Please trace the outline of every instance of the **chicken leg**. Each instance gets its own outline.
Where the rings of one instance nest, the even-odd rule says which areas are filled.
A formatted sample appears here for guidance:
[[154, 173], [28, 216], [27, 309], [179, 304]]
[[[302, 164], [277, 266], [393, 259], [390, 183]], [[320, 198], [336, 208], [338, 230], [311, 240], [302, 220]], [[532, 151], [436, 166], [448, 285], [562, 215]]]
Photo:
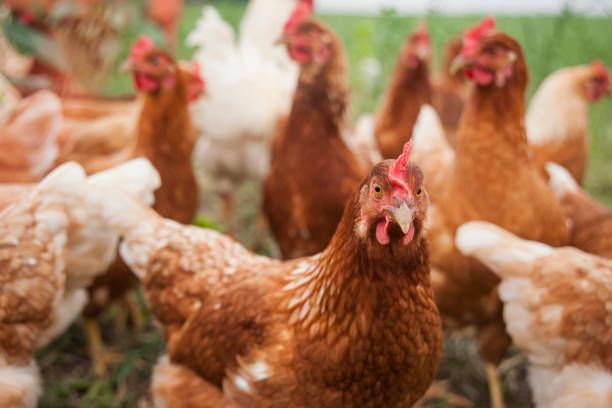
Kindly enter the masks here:
[[223, 202], [223, 218], [225, 226], [225, 233], [234, 239], [236, 236], [236, 232], [234, 215], [235, 209], [235, 200], [233, 192], [222, 192], [220, 195]]
[[98, 376], [103, 376], [107, 374], [108, 365], [119, 363], [122, 359], [122, 354], [108, 350], [104, 345], [99, 326], [97, 320], [86, 318], [84, 323], [88, 344], [88, 349], [94, 372]]
[[485, 365], [489, 389], [491, 404], [491, 408], [505, 408], [501, 383], [499, 376], [498, 369], [496, 365], [487, 362]]
[[123, 335], [126, 331], [127, 322], [129, 317], [132, 327], [132, 333], [138, 333], [144, 328], [144, 318], [136, 297], [135, 291], [132, 290], [124, 294], [121, 298], [119, 305], [118, 311], [114, 318], [115, 328], [116, 332]]

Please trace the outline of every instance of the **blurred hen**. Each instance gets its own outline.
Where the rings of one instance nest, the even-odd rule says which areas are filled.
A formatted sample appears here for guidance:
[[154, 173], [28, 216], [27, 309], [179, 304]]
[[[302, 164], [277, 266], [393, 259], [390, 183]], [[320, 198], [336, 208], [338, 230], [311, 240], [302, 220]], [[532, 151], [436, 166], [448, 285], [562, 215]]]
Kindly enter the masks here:
[[[269, 168], [271, 140], [278, 127], [279, 121], [288, 114], [297, 78], [297, 65], [287, 57], [282, 46], [275, 44], [282, 32], [283, 26], [296, 1], [253, 0], [249, 6], [241, 26], [240, 40], [236, 39], [233, 29], [224, 21], [213, 7], [205, 7], [194, 31], [189, 34], [186, 44], [196, 47], [194, 58], [200, 65], [202, 74], [207, 80], [207, 94], [192, 105], [191, 112], [194, 123], [199, 132], [199, 137], [194, 155], [196, 167], [202, 180], [201, 184], [207, 188], [214, 186], [223, 200], [225, 212], [225, 222], [227, 230], [234, 233], [233, 209], [235, 193], [241, 183], [248, 179], [260, 182], [266, 175]], [[311, 7], [311, 0], [300, 0], [301, 7]]]
[[290, 114], [274, 139], [271, 168], [265, 182], [263, 206], [273, 234], [280, 247], [283, 258], [294, 258], [319, 252], [327, 246], [339, 222], [351, 192], [363, 177], [363, 170], [359, 162], [342, 138], [348, 104], [348, 89], [345, 54], [339, 39], [328, 27], [309, 16], [310, 10], [298, 6], [285, 26], [284, 37], [288, 53], [300, 66], [300, 74]]
[[461, 51], [453, 62], [453, 69], [462, 69], [467, 79], [474, 83], [464, 108], [457, 132], [455, 155], [449, 166], [440, 170], [445, 172], [446, 186], [434, 200], [428, 233], [432, 256], [432, 264], [440, 273], [433, 281], [437, 304], [449, 325], [473, 325], [477, 327], [481, 353], [485, 359], [493, 407], [504, 406], [496, 370], [510, 344], [502, 317], [502, 306], [496, 292], [496, 287], [499, 281], [496, 275], [476, 260], [462, 255], [454, 244], [454, 237], [458, 227], [469, 220], [484, 220], [498, 225], [524, 238], [559, 246], [567, 243], [568, 233], [564, 215], [555, 197], [530, 161], [524, 122], [525, 108], [525, 93], [528, 81], [527, 67], [520, 44], [507, 34], [494, 30], [495, 21], [488, 17], [478, 26], [465, 32]]
[[610, 93], [610, 85], [609, 74], [605, 66], [600, 62], [596, 61], [589, 65], [561, 68], [550, 75], [542, 82], [530, 103], [526, 118], [527, 134], [533, 156], [533, 160], [544, 175], [546, 174], [544, 167], [547, 162], [553, 162], [561, 165], [570, 171], [573, 177], [579, 184], [583, 183], [587, 167], [589, 147], [588, 126], [588, 102], [594, 103]]
[[[6, 121], [0, 123], [0, 182], [22, 183], [38, 181], [51, 169], [58, 155], [58, 136], [63, 122], [60, 99], [49, 91], [40, 91], [22, 100], [13, 100], [14, 106], [7, 113]], [[11, 99], [7, 98], [7, 103], [11, 103]]]
[[77, 317], [87, 301], [86, 287], [96, 275], [102, 274], [115, 258], [119, 235], [115, 229], [104, 223], [100, 211], [102, 203], [113, 199], [106, 193], [106, 189], [123, 189], [151, 203], [154, 189], [159, 186], [159, 176], [147, 160], [136, 160], [122, 166], [87, 178], [82, 168], [74, 163], [68, 163], [56, 169], [37, 185], [0, 185], [0, 269], [2, 273], [0, 300], [0, 407], [35, 407], [41, 391], [38, 370], [33, 358], [36, 349], [47, 344], [66, 329]]
[[508, 330], [515, 343], [526, 352], [529, 360], [529, 379], [537, 408], [572, 408], [576, 407], [605, 408], [612, 406], [612, 336], [610, 300], [612, 296], [612, 261], [582, 252], [573, 248], [556, 249], [542, 243], [523, 240], [508, 232], [491, 224], [480, 222], [470, 222], [459, 228], [456, 238], [457, 245], [464, 254], [473, 256], [485, 264], [502, 279], [499, 289], [500, 298], [505, 302], [504, 317]]
[[423, 104], [431, 104], [431, 96], [432, 92], [429, 76], [429, 66], [432, 50], [429, 34], [425, 25], [422, 21], [417, 30], [408, 37], [401, 49], [381, 107], [376, 117], [374, 130], [379, 150], [384, 158], [395, 157], [400, 153], [404, 143], [412, 137], [413, 128]]
[[[194, 99], [203, 91], [204, 83], [199, 73], [190, 66], [180, 66], [165, 52], [155, 48], [153, 40], [143, 35], [134, 45], [125, 67], [133, 73], [134, 85], [142, 95], [142, 103], [133, 112], [119, 113], [119, 119], [124, 118], [128, 123], [117, 122], [118, 126], [134, 126], [134, 134], [128, 132], [126, 143], [109, 152], [105, 149], [114, 142], [118, 135], [106, 133], [89, 133], [85, 139], [78, 131], [61, 142], [70, 143], [71, 149], [64, 149], [59, 160], [80, 160], [89, 173], [98, 171], [136, 157], [144, 156], [150, 160], [160, 174], [162, 186], [155, 194], [155, 210], [167, 217], [182, 223], [191, 223], [197, 209], [197, 188], [191, 162], [192, 153], [195, 140], [195, 132], [191, 125], [188, 107], [189, 101]], [[101, 313], [110, 302], [122, 296], [135, 286], [137, 282], [126, 266], [119, 259], [107, 273], [99, 277], [90, 288], [91, 300], [85, 311], [86, 323], [94, 369], [99, 374], [105, 371], [107, 357], [112, 356], [103, 349], [101, 335], [94, 319]], [[107, 118], [102, 118], [102, 124], [107, 123]], [[94, 126], [95, 121], [84, 125]], [[110, 138], [107, 144], [104, 137]], [[104, 126], [97, 125], [103, 131]], [[132, 314], [137, 319], [139, 314]]]

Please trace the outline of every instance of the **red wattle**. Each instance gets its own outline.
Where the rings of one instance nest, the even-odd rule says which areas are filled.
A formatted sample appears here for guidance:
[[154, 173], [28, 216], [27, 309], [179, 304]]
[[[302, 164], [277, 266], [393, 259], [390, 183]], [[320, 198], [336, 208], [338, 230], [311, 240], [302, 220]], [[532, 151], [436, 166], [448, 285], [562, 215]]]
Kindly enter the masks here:
[[382, 245], [387, 245], [390, 241], [390, 239], [388, 233], [389, 220], [386, 218], [383, 220], [381, 220], [377, 223], [376, 228], [376, 237], [378, 242]]

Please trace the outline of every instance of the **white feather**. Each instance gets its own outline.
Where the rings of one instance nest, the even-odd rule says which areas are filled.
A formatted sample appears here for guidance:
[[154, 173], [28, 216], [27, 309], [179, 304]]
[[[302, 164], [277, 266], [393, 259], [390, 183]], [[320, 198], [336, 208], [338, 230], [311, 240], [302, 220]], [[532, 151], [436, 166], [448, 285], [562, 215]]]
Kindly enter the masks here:
[[562, 198], [566, 193], [578, 190], [580, 188], [568, 170], [558, 164], [550, 162], [546, 164], [546, 169], [549, 176], [549, 185], [555, 194], [557, 198]]
[[16, 403], [18, 407], [31, 408], [35, 408], [42, 391], [38, 367], [34, 361], [25, 366], [8, 366], [4, 365], [0, 361], [0, 407], [15, 407]]
[[[276, 131], [279, 119], [289, 112], [298, 72], [296, 64], [289, 59], [283, 46], [274, 45], [274, 40], [280, 36], [285, 20], [293, 8], [288, 1], [283, 4], [266, 0], [259, 0], [250, 4], [243, 26], [245, 31], [237, 44], [233, 30], [223, 21], [215, 9], [209, 6], [205, 7], [195, 30], [188, 36], [188, 44], [197, 47], [194, 57], [200, 64], [202, 75], [206, 82], [206, 94], [191, 105], [192, 118], [200, 135], [194, 151], [194, 161], [202, 185], [216, 183], [219, 190], [227, 190], [248, 178], [259, 180], [266, 176], [269, 165], [270, 143]], [[273, 19], [261, 19], [261, 15], [274, 15]]]

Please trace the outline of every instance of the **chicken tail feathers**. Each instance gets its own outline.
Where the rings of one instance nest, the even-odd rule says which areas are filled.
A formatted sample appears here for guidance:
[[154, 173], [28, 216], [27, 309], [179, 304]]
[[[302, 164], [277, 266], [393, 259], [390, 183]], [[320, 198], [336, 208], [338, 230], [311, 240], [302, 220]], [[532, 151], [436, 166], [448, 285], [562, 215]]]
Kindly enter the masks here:
[[534, 261], [543, 256], [551, 254], [554, 250], [549, 246], [541, 243], [524, 240], [517, 237], [509, 232], [490, 223], [479, 221], [472, 221], [461, 226], [457, 231], [455, 241], [457, 246], [463, 254], [475, 257], [502, 278], [508, 278], [514, 276], [528, 275]]
[[148, 206], [154, 204], [154, 191], [158, 189], [161, 185], [161, 180], [158, 172], [148, 160], [144, 158], [137, 158], [105, 171], [94, 174], [89, 179], [90, 184], [94, 187], [101, 189], [110, 189], [118, 187], [122, 190], [136, 197]]
[[569, 192], [578, 190], [579, 186], [567, 169], [562, 166], [548, 161], [546, 164], [546, 169], [549, 175], [549, 185], [557, 198], [562, 198]]

